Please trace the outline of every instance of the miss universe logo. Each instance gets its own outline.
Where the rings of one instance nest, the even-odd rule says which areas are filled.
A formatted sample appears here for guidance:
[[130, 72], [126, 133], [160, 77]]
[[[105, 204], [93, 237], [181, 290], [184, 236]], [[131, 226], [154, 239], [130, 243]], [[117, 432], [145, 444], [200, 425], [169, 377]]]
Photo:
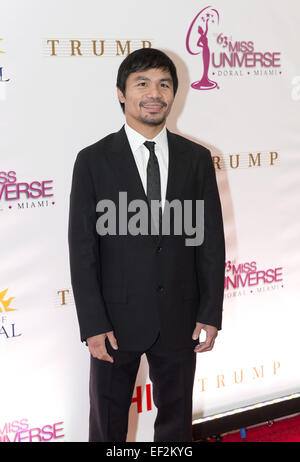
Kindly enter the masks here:
[[278, 76], [282, 74], [281, 67], [281, 53], [277, 51], [268, 51], [264, 52], [256, 51], [254, 40], [250, 40], [245, 37], [237, 40], [227, 33], [219, 29], [220, 15], [217, 9], [207, 6], [200, 10], [193, 19], [188, 29], [186, 37], [186, 48], [189, 54], [197, 57], [199, 65], [199, 75], [200, 79], [191, 83], [191, 87], [196, 90], [207, 90], [220, 89], [219, 85], [214, 79], [217, 77], [235, 77], [258, 76]]
[[270, 291], [277, 290], [284, 288], [283, 273], [283, 267], [272, 267], [259, 269], [256, 260], [252, 261], [240, 263], [231, 260], [227, 260], [225, 267], [225, 280], [224, 278], [225, 299], [242, 295], [259, 294]]
[[[200, 11], [193, 20], [188, 30], [186, 41], [186, 47], [188, 52], [193, 55], [200, 55], [202, 49], [203, 72], [201, 78], [191, 84], [192, 88], [199, 90], [208, 90], [216, 88], [219, 88], [217, 83], [210, 79], [209, 79], [208, 75], [210, 63], [210, 49], [208, 41], [208, 34], [209, 24], [214, 25], [214, 26], [219, 24], [219, 14], [217, 10], [209, 6]], [[197, 51], [193, 51], [196, 43]]]
[[46, 199], [53, 198], [53, 180], [31, 181], [30, 182], [24, 181], [18, 181], [16, 172], [12, 170], [8, 171], [0, 171], [0, 212], [6, 209], [11, 210], [11, 209], [20, 210], [44, 207], [55, 204], [55, 201]]

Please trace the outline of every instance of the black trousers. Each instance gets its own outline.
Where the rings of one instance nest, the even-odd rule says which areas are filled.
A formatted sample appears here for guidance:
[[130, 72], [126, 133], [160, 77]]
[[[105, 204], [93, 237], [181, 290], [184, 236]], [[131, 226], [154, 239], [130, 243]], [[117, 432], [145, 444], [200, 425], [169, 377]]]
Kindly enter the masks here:
[[191, 341], [191, 347], [177, 351], [169, 350], [163, 343], [159, 335], [154, 344], [147, 351], [139, 352], [113, 350], [107, 338], [106, 345], [108, 352], [114, 359], [114, 364], [91, 357], [90, 376], [90, 407], [89, 442], [125, 442], [127, 437], [129, 409], [131, 404], [136, 378], [142, 354], [145, 352], [149, 366], [149, 376], [153, 386], [153, 400], [157, 410], [157, 415], [154, 425], [154, 442], [192, 442], [192, 399], [196, 360], [196, 354], [193, 350], [198, 341]]

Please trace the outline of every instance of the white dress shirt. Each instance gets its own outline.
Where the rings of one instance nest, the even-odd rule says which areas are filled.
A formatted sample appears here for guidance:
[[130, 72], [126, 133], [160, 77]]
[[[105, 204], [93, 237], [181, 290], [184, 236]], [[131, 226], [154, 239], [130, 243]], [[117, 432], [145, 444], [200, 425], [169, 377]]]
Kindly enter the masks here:
[[146, 194], [147, 196], [147, 166], [150, 154], [149, 151], [143, 143], [146, 141], [155, 141], [155, 153], [159, 163], [161, 187], [161, 197], [162, 211], [164, 207], [167, 186], [169, 154], [166, 125], [154, 139], [148, 139], [133, 129], [125, 122], [125, 131], [134, 157], [140, 176]]

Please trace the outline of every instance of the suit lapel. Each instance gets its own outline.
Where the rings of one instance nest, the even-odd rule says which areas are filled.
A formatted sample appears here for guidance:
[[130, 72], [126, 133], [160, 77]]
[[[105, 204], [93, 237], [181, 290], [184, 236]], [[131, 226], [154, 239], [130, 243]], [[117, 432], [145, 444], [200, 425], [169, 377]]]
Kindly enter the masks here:
[[180, 198], [181, 193], [188, 171], [190, 167], [190, 157], [186, 155], [186, 148], [180, 141], [175, 134], [172, 133], [167, 130], [168, 141], [169, 151], [169, 157], [168, 178], [166, 196], [166, 200], [170, 201], [174, 199]]
[[119, 187], [119, 191], [126, 191], [128, 195], [128, 201], [135, 199], [140, 199], [147, 200], [147, 199], [139, 173], [136, 163], [127, 138], [125, 130], [123, 125], [120, 131], [114, 134], [112, 146], [110, 151], [105, 154], [115, 173]]
[[[131, 150], [125, 130], [123, 125], [120, 131], [114, 134], [111, 151], [106, 153], [107, 158], [115, 173], [119, 187], [119, 191], [126, 191], [128, 202], [135, 199], [141, 199], [147, 202], [147, 198], [139, 173], [133, 154]], [[171, 201], [174, 199], [179, 199], [187, 173], [190, 167], [190, 157], [185, 155], [184, 144], [180, 142], [176, 135], [167, 130], [168, 143], [169, 149], [169, 159], [168, 174], [166, 196], [166, 201]], [[154, 235], [153, 238], [156, 245], [162, 241], [163, 237]]]

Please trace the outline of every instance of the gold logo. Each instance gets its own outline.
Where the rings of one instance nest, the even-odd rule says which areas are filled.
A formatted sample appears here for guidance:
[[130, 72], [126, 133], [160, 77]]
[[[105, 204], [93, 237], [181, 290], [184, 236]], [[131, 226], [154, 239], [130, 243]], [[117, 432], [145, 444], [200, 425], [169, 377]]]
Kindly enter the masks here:
[[225, 170], [250, 169], [254, 169], [262, 167], [273, 167], [277, 165], [279, 161], [279, 153], [275, 151], [260, 151], [262, 152], [228, 154], [216, 155], [212, 155], [212, 158], [216, 171]]
[[[0, 53], [5, 53], [5, 52], [0, 50]], [[4, 39], [0, 38], [0, 41]]]
[[151, 48], [152, 44], [150, 40], [146, 39], [127, 39], [79, 38], [76, 39], [72, 38], [57, 38], [53, 39], [43, 39], [42, 42], [43, 56], [70, 57], [102, 57], [126, 56], [136, 49], [143, 48]]
[[17, 309], [15, 308], [10, 308], [9, 306], [11, 302], [15, 297], [11, 297], [5, 301], [4, 298], [8, 289], [6, 289], [1, 292], [0, 293], [0, 312], [7, 312], [14, 311]]

